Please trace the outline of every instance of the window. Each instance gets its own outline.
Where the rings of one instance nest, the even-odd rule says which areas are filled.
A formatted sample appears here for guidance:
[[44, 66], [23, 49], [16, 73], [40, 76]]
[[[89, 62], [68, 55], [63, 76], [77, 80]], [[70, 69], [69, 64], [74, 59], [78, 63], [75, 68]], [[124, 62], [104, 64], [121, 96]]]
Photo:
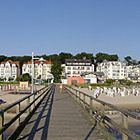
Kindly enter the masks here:
[[87, 67], [87, 70], [90, 70], [90, 67]]
[[71, 67], [67, 67], [68, 70], [71, 70]]
[[68, 71], [67, 74], [71, 74], [71, 71]]

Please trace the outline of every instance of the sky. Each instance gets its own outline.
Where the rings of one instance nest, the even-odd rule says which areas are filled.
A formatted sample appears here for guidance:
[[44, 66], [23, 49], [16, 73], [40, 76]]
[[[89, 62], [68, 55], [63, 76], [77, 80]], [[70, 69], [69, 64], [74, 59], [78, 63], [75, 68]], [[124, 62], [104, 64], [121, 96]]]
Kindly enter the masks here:
[[68, 52], [74, 54], [82, 52], [93, 53], [93, 55], [99, 52], [113, 54], [118, 54], [119, 58], [123, 58], [130, 55], [134, 59], [140, 60], [140, 0], [0, 0], [0, 55], [30, 55], [33, 51], [36, 55], [40, 55], [44, 54], [48, 55], [63, 52]]

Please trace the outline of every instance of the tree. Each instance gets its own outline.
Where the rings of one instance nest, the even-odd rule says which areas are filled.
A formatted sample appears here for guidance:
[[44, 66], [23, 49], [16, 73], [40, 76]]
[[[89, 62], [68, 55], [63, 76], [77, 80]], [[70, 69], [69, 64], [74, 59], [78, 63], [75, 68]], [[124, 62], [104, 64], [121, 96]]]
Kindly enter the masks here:
[[26, 73], [22, 75], [21, 80], [22, 81], [27, 81], [31, 82], [31, 78], [30, 74]]
[[124, 58], [128, 65], [131, 65], [132, 64], [132, 60], [131, 56], [127, 56]]
[[50, 61], [54, 62], [59, 60], [59, 58], [58, 54], [53, 54], [48, 56], [48, 60], [52, 60]]
[[61, 79], [62, 69], [61, 67], [61, 63], [57, 61], [55, 61], [52, 65], [51, 69], [51, 73], [52, 73], [54, 77], [54, 81], [55, 83], [59, 83]]
[[93, 60], [92, 61], [93, 64], [94, 62], [94, 57], [92, 53], [90, 53], [82, 52], [77, 54], [73, 57], [76, 59], [83, 59], [84, 58]]
[[73, 57], [73, 55], [69, 53], [67, 53], [61, 52], [59, 55], [59, 61], [63, 64], [64, 64], [66, 59], [72, 59]]
[[111, 61], [118, 61], [119, 58], [118, 55], [114, 54], [110, 55], [105, 53], [97, 53], [96, 56], [96, 63], [100, 63], [104, 61], [104, 60]]
[[2, 61], [6, 60], [7, 56], [1, 55], [0, 56], [0, 62], [4, 62]]

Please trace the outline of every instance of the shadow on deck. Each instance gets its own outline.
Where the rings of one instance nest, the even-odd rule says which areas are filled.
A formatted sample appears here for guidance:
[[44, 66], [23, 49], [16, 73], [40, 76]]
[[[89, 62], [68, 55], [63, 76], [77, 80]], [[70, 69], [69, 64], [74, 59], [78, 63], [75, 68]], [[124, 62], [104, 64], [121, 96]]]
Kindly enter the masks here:
[[57, 87], [45, 97], [42, 102], [38, 107], [36, 111], [33, 113], [31, 117], [26, 124], [17, 130], [18, 135], [14, 135], [11, 139], [25, 140], [82, 140], [96, 140], [100, 138], [99, 133], [99, 132], [96, 128], [96, 123], [93, 125], [84, 114], [83, 112], [84, 112], [82, 108], [77, 104], [73, 100], [70, 95], [66, 94], [66, 92], [60, 93], [58, 87]]

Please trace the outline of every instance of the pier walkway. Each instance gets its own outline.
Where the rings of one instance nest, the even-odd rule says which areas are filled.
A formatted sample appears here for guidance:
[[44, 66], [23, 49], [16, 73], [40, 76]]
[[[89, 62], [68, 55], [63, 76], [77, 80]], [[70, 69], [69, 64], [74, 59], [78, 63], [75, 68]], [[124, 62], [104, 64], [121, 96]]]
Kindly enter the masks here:
[[61, 93], [60, 92], [59, 88], [56, 86], [44, 99], [43, 101], [38, 107], [31, 118], [26, 124], [24, 128], [16, 139], [23, 140], [105, 140], [104, 136], [99, 133], [99, 131], [96, 127], [96, 124], [91, 123], [89, 118], [87, 114], [85, 112], [73, 99], [69, 94], [67, 94], [65, 90]]

